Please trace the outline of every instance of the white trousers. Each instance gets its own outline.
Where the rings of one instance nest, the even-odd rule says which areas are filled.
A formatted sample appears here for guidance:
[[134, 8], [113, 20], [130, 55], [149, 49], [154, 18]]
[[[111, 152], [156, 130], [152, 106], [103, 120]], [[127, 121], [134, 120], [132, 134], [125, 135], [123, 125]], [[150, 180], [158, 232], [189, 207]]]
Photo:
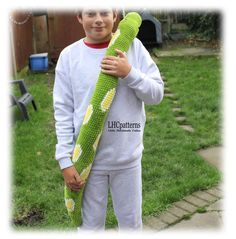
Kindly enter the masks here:
[[134, 167], [126, 169], [106, 171], [100, 170], [91, 170], [91, 172], [85, 187], [82, 209], [82, 213], [83, 223], [79, 230], [104, 230], [105, 226], [106, 213], [109, 187], [111, 192], [114, 211], [118, 221], [119, 230], [138, 230], [142, 229], [142, 188], [141, 169], [141, 165], [139, 165]]

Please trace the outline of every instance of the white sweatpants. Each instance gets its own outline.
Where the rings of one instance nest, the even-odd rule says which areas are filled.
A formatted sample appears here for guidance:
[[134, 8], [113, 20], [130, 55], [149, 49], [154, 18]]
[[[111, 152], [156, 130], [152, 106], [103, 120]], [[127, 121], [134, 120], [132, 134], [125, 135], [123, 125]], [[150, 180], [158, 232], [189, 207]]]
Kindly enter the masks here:
[[127, 169], [107, 171], [99, 170], [91, 170], [91, 172], [85, 187], [84, 195], [83, 199], [82, 212], [83, 223], [80, 229], [83, 230], [104, 230], [105, 226], [106, 212], [107, 207], [108, 195], [109, 187], [111, 192], [114, 210], [116, 217], [117, 217], [119, 229], [129, 230], [130, 229], [138, 230], [142, 229], [142, 188], [141, 169], [141, 165], [140, 165]]

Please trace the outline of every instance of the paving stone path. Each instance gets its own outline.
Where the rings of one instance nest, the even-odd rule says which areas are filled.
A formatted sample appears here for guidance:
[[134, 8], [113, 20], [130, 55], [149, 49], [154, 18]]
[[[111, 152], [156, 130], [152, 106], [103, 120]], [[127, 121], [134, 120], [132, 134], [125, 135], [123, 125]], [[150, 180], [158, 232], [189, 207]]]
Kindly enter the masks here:
[[[166, 211], [157, 217], [151, 216], [144, 218], [144, 229], [150, 230], [157, 232], [164, 230], [170, 231], [182, 229], [186, 230], [199, 229], [220, 229], [223, 224], [222, 214], [223, 210], [222, 206], [223, 200], [223, 192], [222, 185], [217, 186], [207, 190], [203, 190], [195, 192], [192, 194], [185, 197], [181, 200], [175, 203]], [[173, 105], [172, 111], [175, 116], [175, 118], [180, 127], [190, 133], [194, 133], [194, 128], [189, 124], [187, 124], [187, 119], [175, 95], [169, 87], [165, 76], [162, 76], [165, 83], [165, 97], [169, 98], [172, 101]], [[205, 160], [220, 170], [222, 169], [221, 161], [221, 157], [223, 148], [221, 145], [217, 147], [213, 147], [208, 149], [200, 150], [197, 153], [202, 156]], [[156, 56], [154, 53], [152, 56], [155, 62], [156, 60]], [[194, 51], [195, 56], [198, 51]]]
[[177, 98], [170, 88], [169, 89], [168, 83], [164, 75], [162, 75], [162, 78], [165, 84], [164, 97], [165, 97], [169, 98], [172, 102], [173, 107], [172, 110], [173, 114], [174, 112], [175, 118], [180, 127], [184, 130], [191, 133], [194, 132], [194, 128], [189, 124], [187, 124], [187, 119], [183, 111]]
[[187, 48], [183, 48], [168, 50], [164, 50], [160, 51], [156, 49], [153, 49], [153, 52], [156, 56], [157, 57], [182, 56], [201, 56], [214, 55], [218, 56], [220, 53], [221, 52], [217, 49], [208, 48], [198, 47], [189, 47]]
[[195, 229], [211, 228], [218, 229], [222, 224], [222, 201], [223, 193], [221, 187], [217, 185], [217, 187], [202, 191], [198, 191], [190, 195], [185, 197], [180, 201], [174, 203], [168, 210], [164, 212], [158, 217], [151, 216], [144, 218], [144, 230], [152, 230], [157, 232], [162, 230], [189, 229]]

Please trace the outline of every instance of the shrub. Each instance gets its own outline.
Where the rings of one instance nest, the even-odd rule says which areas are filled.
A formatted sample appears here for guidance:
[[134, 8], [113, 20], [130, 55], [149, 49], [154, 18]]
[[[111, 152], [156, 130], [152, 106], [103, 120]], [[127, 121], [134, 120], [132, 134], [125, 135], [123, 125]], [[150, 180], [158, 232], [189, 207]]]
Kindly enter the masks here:
[[221, 15], [217, 12], [207, 12], [201, 13], [203, 12], [199, 12], [197, 13], [193, 13], [189, 14], [189, 16], [185, 18], [186, 22], [189, 27], [191, 32], [196, 33], [203, 37], [209, 39], [207, 40], [220, 39], [221, 31]]

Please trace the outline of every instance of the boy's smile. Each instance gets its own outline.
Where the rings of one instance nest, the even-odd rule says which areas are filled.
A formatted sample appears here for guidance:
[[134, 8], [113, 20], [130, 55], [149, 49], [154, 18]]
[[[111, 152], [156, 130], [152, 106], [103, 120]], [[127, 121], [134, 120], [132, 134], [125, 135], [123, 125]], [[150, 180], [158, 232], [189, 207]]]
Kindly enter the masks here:
[[97, 10], [89, 9], [84, 9], [82, 12], [81, 16], [77, 16], [79, 21], [83, 26], [86, 36], [85, 40], [90, 43], [100, 43], [108, 41], [111, 39], [113, 26], [115, 21], [116, 21], [117, 16], [116, 12], [112, 11], [112, 9]]
[[95, 31], [98, 32], [102, 32], [104, 28], [105, 27], [94, 27]]

